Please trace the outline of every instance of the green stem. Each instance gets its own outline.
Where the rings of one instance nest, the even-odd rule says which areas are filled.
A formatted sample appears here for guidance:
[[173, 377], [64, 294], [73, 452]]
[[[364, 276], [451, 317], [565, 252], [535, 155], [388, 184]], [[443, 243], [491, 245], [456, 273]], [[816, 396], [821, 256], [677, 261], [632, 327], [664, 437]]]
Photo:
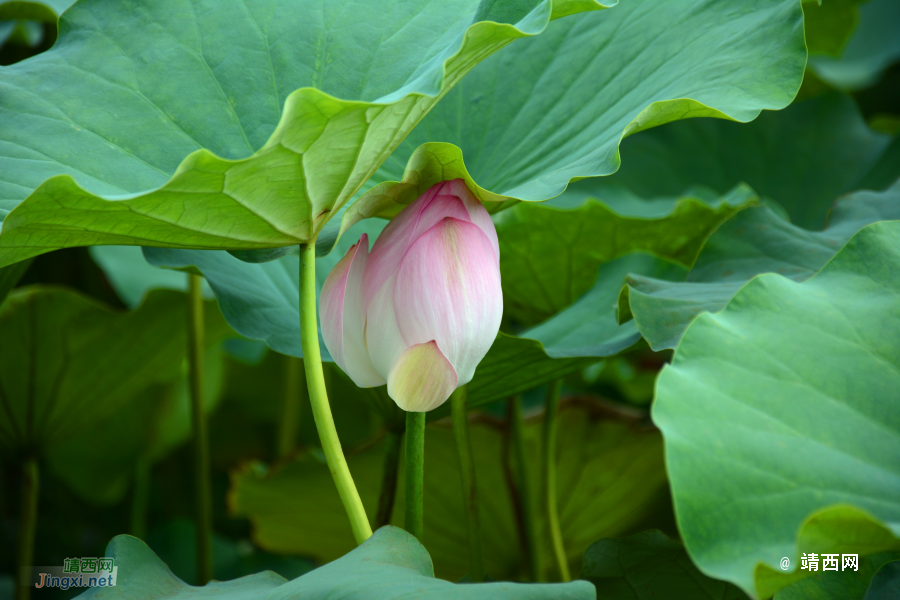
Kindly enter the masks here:
[[204, 586], [212, 577], [211, 533], [212, 529], [209, 454], [206, 416], [203, 407], [203, 359], [204, 337], [204, 308], [201, 290], [202, 277], [189, 273], [188, 298], [188, 360], [189, 384], [192, 412], [193, 443], [195, 466], [195, 506], [197, 569], [197, 583]]
[[555, 448], [556, 444], [558, 403], [563, 380], [556, 380], [548, 389], [546, 400], [546, 410], [544, 423], [542, 457], [543, 488], [545, 496], [544, 507], [546, 511], [551, 537], [553, 552], [562, 581], [571, 581], [571, 576], [569, 570], [560, 527], [557, 504]]
[[150, 480], [150, 461], [145, 457], [139, 457], [136, 463], [135, 470], [135, 477], [133, 490], [131, 524], [131, 535], [144, 540], [146, 533], [147, 512], [149, 502]]
[[0, 268], [0, 304], [2, 304], [10, 291], [14, 288], [24, 275], [34, 260], [33, 258]]
[[528, 558], [530, 575], [533, 581], [538, 582], [543, 581], [543, 572], [537, 540], [537, 514], [527, 466], [528, 462], [526, 455], [523, 428], [522, 404], [520, 395], [509, 399], [509, 422], [512, 450], [515, 466], [516, 477], [518, 484], [520, 501], [522, 508], [522, 518], [526, 550]]
[[285, 391], [283, 400], [282, 415], [279, 432], [278, 443], [278, 456], [282, 458], [289, 454], [296, 446], [296, 442], [301, 408], [305, 388], [303, 380], [303, 363], [301, 359], [285, 355]]
[[421, 542], [424, 528], [423, 519], [424, 489], [424, 452], [425, 420], [426, 412], [406, 412], [405, 452], [405, 529]]
[[35, 535], [37, 519], [39, 488], [39, 470], [37, 458], [29, 458], [24, 463], [22, 469], [21, 512], [17, 541], [18, 583], [16, 591], [16, 600], [28, 600], [32, 586], [31, 576], [32, 572]]
[[376, 529], [389, 524], [393, 511], [396, 494], [400, 453], [403, 435], [402, 431], [389, 430], [385, 440], [385, 448], [382, 483], [376, 520]]
[[468, 424], [468, 412], [466, 402], [466, 386], [460, 386], [451, 397], [451, 405], [453, 429], [459, 460], [466, 517], [470, 564], [469, 576], [473, 582], [483, 582], [485, 576], [484, 569], [483, 546], [481, 536], [474, 460], [472, 453]]
[[306, 377], [311, 407], [322, 447], [340, 497], [348, 516], [356, 543], [360, 544], [372, 535], [372, 530], [342, 450], [328, 401], [319, 345], [316, 312], [315, 239], [301, 248], [300, 275], [300, 296], [299, 300], [301, 339]]

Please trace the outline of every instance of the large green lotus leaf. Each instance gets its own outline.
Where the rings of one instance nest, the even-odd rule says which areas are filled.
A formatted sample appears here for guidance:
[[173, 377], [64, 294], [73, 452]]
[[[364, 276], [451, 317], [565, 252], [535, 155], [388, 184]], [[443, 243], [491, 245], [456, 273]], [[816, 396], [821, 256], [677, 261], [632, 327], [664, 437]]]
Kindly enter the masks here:
[[704, 241], [719, 224], [739, 210], [757, 202], [756, 194], [745, 186], [739, 186], [723, 196], [711, 198], [701, 191], [677, 198], [651, 201], [618, 195], [607, 200], [606, 194], [599, 199], [568, 192], [543, 204], [521, 203], [496, 215], [494, 219], [499, 238], [505, 314], [526, 326], [546, 320], [570, 305], [594, 285], [600, 265], [630, 252], [648, 252], [690, 267]]
[[672, 540], [658, 530], [650, 530], [624, 538], [613, 538], [600, 540], [592, 544], [585, 553], [581, 577], [592, 582], [597, 589], [598, 597], [604, 600], [641, 600], [651, 597], [655, 600], [693, 600], [697, 599], [722, 600], [746, 600], [746, 595], [733, 585], [707, 577], [701, 573], [691, 561], [681, 544]]
[[[559, 417], [559, 437], [557, 455], [559, 512], [567, 556], [577, 574], [584, 551], [598, 537], [617, 535], [631, 528], [647, 514], [665, 483], [659, 433], [632, 417], [596, 404], [563, 404]], [[256, 543], [275, 552], [308, 555], [324, 561], [335, 560], [355, 545], [325, 462], [309, 453], [268, 472], [257, 462], [233, 472], [229, 503], [234, 513], [251, 518]], [[423, 543], [435, 560], [436, 575], [456, 581], [469, 570], [464, 509], [453, 431], [446, 422], [431, 424], [426, 430], [424, 529]], [[495, 578], [518, 578], [527, 571], [506, 474], [503, 424], [483, 416], [470, 421], [487, 574]], [[347, 457], [368, 514], [373, 515], [377, 505], [383, 465], [383, 441]], [[539, 501], [537, 488], [542, 419], [526, 419], [524, 435], [535, 503]], [[399, 524], [403, 519], [402, 468], [393, 522]], [[552, 565], [549, 542], [541, 545], [545, 569]], [[550, 540], [543, 519], [538, 523], [543, 539]]]
[[859, 22], [854, 33], [838, 57], [826, 56], [810, 56], [810, 67], [820, 79], [839, 89], [856, 90], [867, 87], [877, 82], [883, 73], [889, 66], [900, 58], [900, 36], [896, 35], [900, 27], [900, 4], [894, 0], [870, 0], [859, 7]]
[[[275, 555], [249, 546], [245, 536], [241, 536], [237, 539], [213, 531], [211, 538], [211, 545], [213, 561], [213, 580], [226, 581], [266, 571], [272, 571], [288, 579], [294, 579], [313, 570], [316, 564], [306, 558]], [[143, 539], [156, 555], [171, 569], [173, 574], [186, 583], [195, 585], [198, 579], [197, 574], [196, 530], [193, 519], [187, 517], [178, 517], [159, 523], [154, 523]]]
[[[15, 289], [0, 308], [0, 429], [0, 451], [7, 453], [43, 451], [112, 414], [124, 403], [154, 382], [177, 376], [186, 353], [187, 303], [183, 294], [163, 291], [152, 293], [136, 311], [125, 313], [113, 311], [77, 293], [56, 288], [28, 287]], [[205, 313], [205, 341], [212, 346], [231, 331], [211, 302]]]
[[836, 598], [843, 600], [868, 600], [867, 592], [873, 579], [882, 567], [900, 559], [900, 553], [891, 552], [859, 557], [858, 569], [846, 569], [835, 572], [820, 571], [787, 587], [782, 589], [776, 593], [773, 600], [830, 600]]
[[501, 202], [512, 198], [539, 202], [558, 195], [573, 178], [608, 175], [620, 167], [618, 145], [625, 136], [675, 120], [701, 116], [750, 121], [764, 109], [781, 109], [790, 103], [800, 85], [806, 57], [800, 3], [794, 0], [665, 2], [632, 0], [611, 10], [553, 22], [540, 36], [517, 43], [483, 62], [425, 118], [383, 165], [376, 177], [384, 181], [353, 206], [359, 217], [374, 214], [391, 215], [439, 180], [463, 177], [484, 202]]
[[379, 530], [367, 541], [336, 561], [290, 581], [270, 571], [266, 571], [226, 582], [212, 582], [203, 587], [191, 586], [178, 579], [164, 563], [141, 541], [131, 536], [118, 536], [110, 542], [105, 555], [115, 558], [121, 576], [113, 588], [92, 588], [77, 597], [82, 599], [101, 598], [139, 600], [214, 598], [225, 600], [248, 600], [266, 597], [271, 600], [323, 600], [335, 598], [386, 600], [418, 597], [439, 600], [519, 600], [534, 600], [551, 597], [563, 600], [589, 600], [595, 597], [593, 585], [583, 581], [561, 584], [528, 585], [502, 582], [496, 583], [458, 585], [434, 578], [431, 559], [426, 550], [413, 536], [396, 527], [386, 527]]
[[430, 108], [474, 65], [513, 40], [542, 32], [552, 16], [603, 7], [587, 0], [553, 5], [552, 0], [518, 0], [502, 3], [421, 1], [385, 5], [362, 1], [324, 4], [313, 0], [256, 0], [232, 3], [197, 0], [175, 3], [158, 0], [83, 0], [61, 15], [59, 39], [51, 50], [0, 71], [0, 212], [7, 214], [0, 235], [0, 266], [61, 247], [117, 244], [190, 248], [262, 249], [304, 243], [315, 238], [329, 217], [346, 203]]
[[704, 185], [722, 194], [741, 182], [746, 182], [761, 196], [772, 198], [786, 208], [794, 224], [813, 230], [822, 229], [833, 201], [842, 194], [864, 188], [881, 190], [891, 185], [900, 175], [900, 153], [889, 154], [890, 136], [870, 130], [852, 99], [838, 94], [830, 94], [794, 104], [782, 111], [764, 113], [752, 123], [746, 125], [711, 119], [696, 119], [674, 123], [630, 138], [622, 144], [623, 166], [611, 177], [574, 183], [572, 189], [582, 188], [602, 198], [608, 186], [621, 184], [644, 198], [678, 195], [691, 186]]
[[806, 280], [820, 270], [850, 238], [863, 227], [877, 221], [900, 219], [900, 182], [883, 192], [858, 192], [840, 200], [831, 214], [829, 227], [820, 232], [811, 232], [788, 223], [765, 207], [750, 208], [739, 213], [724, 223], [707, 241], [686, 281], [676, 282], [637, 276], [629, 277], [619, 301], [619, 320], [624, 320], [633, 316], [638, 329], [653, 349], [658, 350], [675, 347], [692, 320], [702, 313], [720, 311], [747, 281], [761, 273], [777, 273], [796, 281]]
[[[153, 463], [165, 457], [172, 449], [190, 439], [192, 431], [191, 399], [185, 372], [182, 378], [174, 382], [153, 384], [117, 407], [113, 413], [86, 426], [46, 450], [45, 457], [50, 470], [84, 498], [93, 504], [111, 506], [121, 501], [131, 485], [139, 461]], [[222, 372], [222, 357], [218, 346], [207, 350], [204, 360], [204, 412], [209, 413], [215, 409], [221, 396]]]
[[[679, 527], [690, 556], [705, 574], [737, 584], [746, 591], [764, 598], [809, 572], [799, 570], [801, 553], [870, 553], [900, 548], [900, 404], [896, 403], [900, 375], [900, 221], [874, 223], [861, 230], [816, 276], [802, 284], [773, 273], [759, 276], [744, 286], [722, 313], [701, 315], [689, 328], [677, 348], [673, 362], [660, 373], [652, 416], [665, 437], [667, 465]], [[784, 556], [790, 560], [790, 571], [785, 575], [778, 564]]]

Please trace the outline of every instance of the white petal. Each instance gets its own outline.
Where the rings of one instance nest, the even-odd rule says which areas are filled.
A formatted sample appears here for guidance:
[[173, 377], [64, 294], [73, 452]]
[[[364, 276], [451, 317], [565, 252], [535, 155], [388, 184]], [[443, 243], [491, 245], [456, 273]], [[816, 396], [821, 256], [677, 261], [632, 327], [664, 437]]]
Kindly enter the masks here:
[[404, 342], [398, 327], [393, 305], [393, 291], [396, 280], [396, 273], [382, 285], [368, 305], [365, 328], [365, 344], [371, 361], [376, 372], [386, 381], [396, 362], [409, 345]]

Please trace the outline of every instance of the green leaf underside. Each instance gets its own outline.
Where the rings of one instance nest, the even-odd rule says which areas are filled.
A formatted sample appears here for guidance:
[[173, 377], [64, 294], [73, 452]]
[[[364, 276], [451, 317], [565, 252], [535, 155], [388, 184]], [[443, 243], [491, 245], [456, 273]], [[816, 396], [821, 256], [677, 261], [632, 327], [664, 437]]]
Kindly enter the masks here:
[[[875, 223], [859, 231], [817, 276], [801, 284], [775, 274], [761, 275], [746, 285], [720, 314], [703, 314], [692, 324], [676, 349], [674, 361], [660, 374], [652, 417], [665, 436], [667, 464], [680, 530], [691, 557], [702, 571], [765, 597], [809, 572], [798, 570], [801, 552], [869, 554], [900, 547], [900, 406], [895, 402], [900, 376], [900, 221]], [[791, 575], [784, 575], [778, 563], [785, 556], [791, 560]]]
[[867, 87], [877, 82], [887, 68], [900, 58], [900, 37], [896, 34], [900, 24], [900, 6], [895, 0], [871, 0], [859, 6], [859, 21], [855, 31], [838, 57], [826, 56], [814, 56], [810, 58], [810, 67], [820, 79], [840, 89], [855, 90]]
[[521, 336], [541, 341], [549, 355], [556, 357], [599, 356], [610, 356], [632, 345], [639, 335], [636, 328], [628, 327], [631, 323], [617, 324], [615, 308], [619, 290], [616, 282], [624, 281], [630, 273], [640, 273], [647, 277], [655, 277], [663, 280], [678, 281], [684, 278], [686, 270], [679, 265], [667, 262], [648, 254], [630, 254], [604, 264], [599, 268], [596, 282], [593, 288], [576, 301], [549, 320], [524, 332]]
[[[138, 461], [145, 461], [150, 465], [163, 458], [173, 449], [191, 438], [191, 401], [185, 372], [176, 382], [152, 384], [116, 407], [116, 411], [84, 427], [47, 449], [44, 457], [49, 470], [65, 482], [81, 497], [96, 505], [111, 506], [121, 501], [131, 487]], [[217, 407], [222, 387], [222, 356], [218, 347], [209, 348], [204, 358], [204, 409], [208, 414]]]
[[594, 598], [593, 586], [586, 582], [559, 584], [528, 585], [511, 583], [493, 583], [461, 586], [434, 578], [430, 556], [414, 537], [398, 528], [389, 527], [381, 529], [362, 545], [338, 560], [289, 582], [270, 570], [226, 582], [212, 582], [203, 587], [190, 586], [174, 576], [167, 566], [141, 541], [131, 536], [118, 536], [110, 542], [105, 555], [115, 558], [120, 571], [128, 573], [111, 588], [91, 588], [77, 598], [125, 598], [137, 600], [188, 598], [220, 598], [224, 600], [248, 600], [263, 597], [284, 600], [324, 600], [328, 598], [364, 597], [379, 600], [425, 597], [441, 600], [472, 599], [510, 599], [535, 600], [550, 596], [564, 600], [585, 600]]
[[[148, 264], [144, 258], [140, 247], [126, 246], [93, 246], [88, 249], [92, 259], [101, 268], [122, 302], [131, 308], [138, 306], [147, 293], [154, 289], [168, 289], [187, 292], [188, 284], [187, 274], [171, 270], [155, 268]], [[202, 284], [204, 297], [212, 298], [212, 292], [204, 279]]]
[[[27, 287], [14, 290], [0, 309], [0, 451], [7, 453], [42, 451], [104, 418], [152, 383], [169, 380], [178, 375], [184, 357], [186, 308], [185, 294], [163, 291], [151, 293], [142, 306], [130, 313], [114, 312], [77, 293], [55, 288]], [[212, 346], [230, 331], [213, 305], [206, 312], [206, 342]]]
[[[443, 94], [480, 60], [517, 38], [541, 32], [551, 16], [552, 0], [521, 0], [486, 8], [475, 0], [449, 3], [427, 0], [383, 6], [361, 1], [330, 7], [308, 0], [251, 0], [225, 4], [192, 0], [184, 3], [88, 0], [75, 4], [60, 20], [60, 37], [52, 50], [0, 71], [0, 211], [7, 212], [0, 238], [0, 266], [60, 247], [121, 244], [191, 248], [252, 249], [292, 245], [313, 239], [332, 213], [345, 203]], [[569, 3], [568, 10], [603, 8], [598, 3]]]
[[829, 226], [822, 232], [811, 232], [794, 226], [778, 217], [766, 207], [755, 207], [742, 211], [724, 223], [707, 241], [685, 282], [673, 282], [638, 276], [629, 277], [619, 301], [619, 315], [633, 315], [639, 331], [654, 350], [675, 348], [691, 321], [700, 314], [721, 311], [733, 296], [753, 277], [768, 272], [777, 273], [796, 281], [803, 281], [817, 273], [857, 231], [873, 222], [900, 219], [900, 182], [884, 192], [857, 192], [840, 200], [831, 214]]
[[[216, 296], [221, 310], [226, 319], [237, 332], [251, 339], [262, 340], [272, 349], [287, 355], [302, 357], [299, 323], [299, 257], [291, 255], [273, 261], [255, 264], [244, 262], [224, 251], [207, 251], [145, 248], [142, 253], [151, 266], [172, 269], [195, 270], [203, 274]], [[357, 223], [350, 235], [341, 239], [330, 254], [316, 260], [317, 296], [331, 270], [363, 233], [370, 237], [370, 245], [388, 223], [378, 218]], [[330, 362], [332, 359], [321, 337], [321, 328], [319, 328], [322, 359]]]
[[[101, 270], [121, 301], [130, 308], [137, 308], [150, 291], [158, 289], [166, 289], [186, 292], [188, 287], [188, 278], [186, 273], [173, 270], [156, 268], [150, 265], [144, 257], [141, 247], [131, 246], [93, 246], [88, 248], [90, 256]], [[230, 337], [223, 342], [223, 350], [230, 356], [249, 364], [258, 364], [268, 347], [263, 342], [239, 337]], [[206, 299], [214, 299], [215, 295], [204, 277], [201, 281], [201, 294]], [[6, 268], [12, 269], [30, 262], [25, 261]]]
[[786, 208], [793, 224], [816, 231], [824, 226], [828, 212], [836, 198], [842, 194], [862, 189], [884, 190], [900, 176], [900, 153], [889, 154], [890, 136], [870, 130], [852, 98], [842, 95], [830, 94], [794, 104], [782, 111], [764, 113], [752, 123], [742, 124], [710, 119], [696, 119], [674, 123], [629, 138], [622, 143], [623, 166], [618, 172], [607, 178], [576, 182], [570, 188], [603, 198], [609, 186], [619, 184], [645, 198], [677, 195], [692, 186], [702, 185], [724, 194], [738, 183], [745, 182], [761, 196], [773, 199]]
[[[634, 418], [602, 410], [595, 405], [565, 404], [560, 414], [560, 434], [557, 454], [560, 516], [567, 554], [576, 574], [585, 549], [599, 537], [617, 535], [633, 526], [646, 514], [665, 484], [660, 437], [654, 429], [641, 427]], [[252, 464], [233, 473], [229, 504], [235, 514], [249, 516], [254, 525], [254, 540], [271, 551], [308, 555], [321, 560], [333, 560], [353, 548], [353, 538], [342, 513], [326, 464], [308, 453], [268, 474], [259, 473]], [[456, 581], [468, 571], [467, 534], [457, 525], [465, 518], [452, 430], [442, 422], [426, 429], [424, 544], [434, 558], [436, 575]], [[525, 573], [523, 553], [504, 469], [504, 436], [500, 423], [478, 418], [470, 422], [487, 572], [493, 578], [518, 578]], [[377, 506], [383, 459], [383, 441], [347, 457], [368, 514], [373, 515]], [[526, 448], [535, 502], [539, 502], [537, 490], [541, 420], [527, 419], [525, 427]], [[403, 495], [398, 493], [393, 522], [401, 523], [403, 513]], [[546, 569], [551, 563], [549, 543], [541, 545]], [[550, 540], [544, 521], [539, 521], [539, 534]], [[402, 490], [402, 468], [398, 489]]]
[[497, 202], [513, 198], [538, 202], [560, 194], [572, 178], [609, 175], [619, 167], [618, 143], [626, 136], [673, 120], [705, 116], [750, 121], [763, 109], [781, 109], [791, 101], [799, 86], [806, 57], [800, 3], [791, 1], [666, 3], [634, 0], [609, 10], [554, 22], [540, 36], [521, 41], [479, 64], [417, 127], [383, 165], [375, 177], [383, 182], [365, 195], [344, 220], [375, 214], [391, 215], [439, 180], [462, 177], [484, 202]]
[[648, 252], [686, 266], [692, 265], [703, 242], [719, 224], [739, 210], [757, 202], [756, 194], [745, 186], [738, 186], [723, 196], [711, 198], [701, 193], [684, 195], [677, 199], [650, 202], [634, 198], [614, 198], [615, 203], [609, 202], [605, 193], [599, 200], [568, 191], [544, 204], [519, 204], [494, 216], [499, 238], [505, 315], [527, 325], [544, 321], [571, 304], [595, 284], [598, 269], [602, 264], [631, 252]]
[[41, 23], [33, 20], [5, 21], [0, 20], [0, 47], [5, 46], [16, 46], [34, 48], [42, 42], [44, 33]]
[[[829, 552], [860, 554], [879, 554], [886, 550], [900, 550], [897, 537], [883, 524], [869, 514], [854, 507], [842, 505], [818, 511], [804, 521], [797, 532], [797, 545], [800, 553], [821, 552], [812, 548], [830, 548]], [[779, 568], [774, 569], [762, 564], [757, 565], [755, 573], [759, 592], [762, 597], [768, 597], [780, 590], [806, 578], [810, 571], [795, 569], [800, 562], [792, 562], [794, 573], [787, 573]]]
[[2, 47], [12, 36], [17, 26], [17, 21], [0, 21], [0, 47]]
[[581, 577], [595, 584], [598, 597], [604, 600], [640, 600], [651, 597], [655, 600], [707, 599], [726, 600], [746, 600], [746, 595], [733, 585], [704, 576], [693, 564], [682, 546], [659, 531], [650, 530], [625, 538], [600, 540], [591, 545], [585, 554]]

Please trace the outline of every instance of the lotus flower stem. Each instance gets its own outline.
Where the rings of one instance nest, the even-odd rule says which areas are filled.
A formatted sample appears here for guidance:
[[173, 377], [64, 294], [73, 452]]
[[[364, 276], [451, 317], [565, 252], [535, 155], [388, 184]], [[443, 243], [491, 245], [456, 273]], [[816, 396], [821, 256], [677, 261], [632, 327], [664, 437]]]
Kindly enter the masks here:
[[202, 278], [195, 274], [188, 274], [188, 364], [189, 386], [192, 410], [193, 445], [195, 464], [195, 523], [197, 562], [197, 583], [204, 586], [213, 576], [211, 542], [212, 525], [211, 510], [209, 452], [206, 417], [203, 407], [203, 360], [204, 338], [204, 308], [201, 288]]
[[389, 524], [392, 516], [396, 494], [400, 453], [403, 437], [403, 431], [389, 429], [385, 441], [385, 450], [382, 483], [379, 500], [378, 511], [376, 517], [376, 529]]
[[149, 500], [151, 463], [147, 457], [142, 456], [137, 459], [135, 466], [135, 472], [133, 489], [131, 523], [131, 535], [141, 539], [145, 538], [146, 532], [147, 513]]
[[423, 517], [424, 491], [424, 450], [425, 420], [426, 412], [406, 412], [405, 452], [405, 523], [404, 528], [421, 542], [424, 528]]
[[544, 499], [544, 506], [550, 530], [553, 551], [562, 582], [567, 582], [571, 580], [567, 559], [563, 543], [557, 505], [555, 448], [556, 444], [558, 403], [563, 380], [558, 380], [549, 386], [546, 398], [546, 409], [543, 435], [542, 464]]
[[301, 248], [300, 275], [300, 297], [299, 301], [301, 340], [308, 391], [311, 407], [324, 454], [342, 502], [347, 513], [356, 542], [360, 544], [372, 535], [372, 530], [342, 450], [328, 401], [319, 345], [316, 313], [315, 240]]
[[285, 356], [285, 387], [278, 441], [278, 456], [282, 458], [289, 454], [294, 449], [296, 445], [299, 420], [305, 389], [303, 378], [303, 360], [290, 356]]
[[537, 515], [527, 466], [528, 462], [525, 451], [521, 395], [508, 399], [508, 416], [512, 449], [516, 478], [518, 482], [519, 494], [522, 511], [522, 518], [525, 542], [529, 565], [529, 571], [533, 581], [538, 582], [543, 580], [543, 572], [537, 540]]
[[32, 581], [21, 581], [26, 576], [22, 573], [30, 573], [33, 562], [33, 557], [38, 505], [39, 489], [39, 466], [36, 458], [32, 457], [26, 460], [22, 466], [21, 515], [18, 532], [17, 549], [17, 560], [19, 568], [17, 572], [18, 585], [16, 591], [16, 600], [28, 600], [32, 586]]
[[466, 386], [461, 386], [452, 393], [451, 400], [453, 430], [459, 459], [467, 527], [467, 533], [469, 548], [470, 567], [469, 574], [472, 582], [482, 582], [485, 576], [484, 567], [483, 548], [478, 507], [478, 501], [474, 461], [472, 453], [468, 425], [468, 413], [466, 399]]

